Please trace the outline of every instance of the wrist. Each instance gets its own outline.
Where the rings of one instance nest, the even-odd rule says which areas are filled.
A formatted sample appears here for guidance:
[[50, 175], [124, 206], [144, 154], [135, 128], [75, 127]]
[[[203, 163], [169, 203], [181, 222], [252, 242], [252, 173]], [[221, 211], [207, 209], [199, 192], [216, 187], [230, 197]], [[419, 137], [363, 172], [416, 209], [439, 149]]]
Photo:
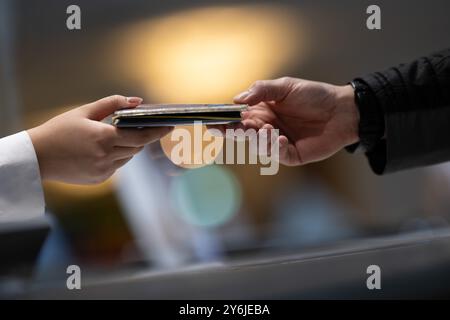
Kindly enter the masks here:
[[44, 146], [43, 141], [46, 141], [43, 137], [42, 131], [40, 127], [37, 127], [27, 130], [27, 132], [30, 138], [34, 148], [39, 167], [41, 178], [42, 180], [46, 180], [48, 177], [48, 171], [46, 167], [45, 158], [43, 148]]
[[336, 90], [336, 105], [337, 111], [343, 114], [346, 121], [345, 120], [346, 139], [345, 144], [346, 146], [354, 144], [359, 142], [359, 129], [360, 115], [358, 107], [355, 100], [355, 91], [351, 85], [346, 85], [344, 86], [338, 86]]
[[378, 104], [376, 96], [365, 82], [359, 79], [356, 79], [351, 82], [352, 89], [354, 90], [355, 99], [355, 103], [359, 112], [359, 120], [358, 131], [360, 148], [366, 152], [371, 151], [379, 142], [383, 138], [385, 129], [384, 120], [384, 113]]

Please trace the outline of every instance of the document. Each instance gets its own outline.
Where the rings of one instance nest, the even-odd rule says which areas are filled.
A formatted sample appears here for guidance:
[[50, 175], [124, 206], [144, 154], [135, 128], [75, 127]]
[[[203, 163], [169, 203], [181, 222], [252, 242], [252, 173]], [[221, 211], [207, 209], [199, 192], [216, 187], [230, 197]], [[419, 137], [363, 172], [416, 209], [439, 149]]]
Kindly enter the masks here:
[[241, 112], [247, 109], [248, 105], [224, 104], [145, 104], [132, 109], [124, 109], [115, 112], [112, 118], [113, 125], [120, 127], [146, 127], [167, 126], [186, 125], [193, 124], [200, 121], [204, 124], [224, 124], [241, 121]]

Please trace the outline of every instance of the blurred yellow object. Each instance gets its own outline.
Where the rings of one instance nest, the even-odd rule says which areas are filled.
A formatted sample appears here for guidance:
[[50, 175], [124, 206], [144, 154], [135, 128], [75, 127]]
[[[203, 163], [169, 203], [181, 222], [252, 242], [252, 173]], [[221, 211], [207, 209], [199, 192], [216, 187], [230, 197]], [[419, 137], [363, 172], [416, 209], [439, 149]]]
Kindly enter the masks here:
[[[172, 152], [175, 147], [181, 143], [182, 145], [184, 141], [176, 141], [172, 138], [176, 130], [187, 130], [192, 140], [184, 144], [189, 146], [191, 150], [183, 150], [188, 153], [188, 161], [175, 164], [181, 167], [190, 169], [199, 168], [212, 163], [220, 153], [223, 147], [223, 142], [224, 138], [220, 136], [212, 136], [204, 125], [193, 125], [191, 126], [178, 126], [170, 133], [161, 139], [160, 143], [165, 155], [175, 163], [172, 158]], [[211, 154], [204, 152], [207, 145], [213, 145], [213, 144], [220, 147], [214, 149], [218, 152], [211, 152]]]
[[[299, 14], [292, 12], [292, 8], [276, 5], [245, 5], [241, 6], [211, 7], [186, 10], [138, 23], [121, 31], [116, 38], [117, 43], [113, 48], [121, 48], [117, 61], [123, 61], [124, 74], [142, 84], [154, 103], [229, 103], [234, 95], [245, 89], [255, 80], [271, 78], [290, 67], [298, 64], [302, 57], [300, 43], [304, 44], [304, 37], [300, 33]], [[171, 141], [169, 135], [160, 141], [165, 154], [170, 158], [171, 151], [176, 143]], [[185, 168], [197, 168], [212, 162], [215, 159], [207, 159], [201, 164], [177, 164]], [[194, 128], [185, 127], [188, 131]]]
[[300, 34], [299, 15], [292, 13], [292, 8], [273, 5], [213, 7], [187, 10], [136, 24], [126, 29], [116, 38], [119, 42], [114, 48], [124, 48], [120, 52], [120, 57], [127, 76], [136, 77], [148, 90], [149, 95], [157, 102], [170, 103], [216, 103], [229, 102], [233, 96], [250, 85], [252, 81], [271, 77], [301, 60], [299, 41], [305, 38]]
[[100, 184], [94, 185], [75, 185], [57, 182], [50, 181], [44, 183], [45, 191], [51, 193], [58, 192], [60, 196], [69, 196], [72, 198], [87, 198], [85, 197], [93, 198], [106, 195], [110, 193], [114, 188], [115, 180], [114, 176], [104, 182]]

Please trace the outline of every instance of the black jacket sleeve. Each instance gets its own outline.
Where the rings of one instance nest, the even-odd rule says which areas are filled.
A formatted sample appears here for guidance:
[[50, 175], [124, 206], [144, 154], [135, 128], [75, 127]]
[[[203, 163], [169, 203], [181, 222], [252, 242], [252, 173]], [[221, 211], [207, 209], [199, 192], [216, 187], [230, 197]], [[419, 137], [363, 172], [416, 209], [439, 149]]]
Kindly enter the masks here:
[[369, 87], [384, 115], [385, 136], [370, 150], [366, 152], [372, 169], [379, 174], [410, 168], [438, 163], [450, 160], [450, 48], [406, 64], [402, 64], [382, 72], [377, 72], [358, 78]]

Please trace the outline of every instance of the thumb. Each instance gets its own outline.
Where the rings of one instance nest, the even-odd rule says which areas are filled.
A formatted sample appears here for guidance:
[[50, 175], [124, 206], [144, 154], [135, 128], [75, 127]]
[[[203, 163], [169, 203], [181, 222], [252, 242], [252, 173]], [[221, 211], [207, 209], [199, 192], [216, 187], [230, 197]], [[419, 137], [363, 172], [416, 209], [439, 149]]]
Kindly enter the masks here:
[[127, 108], [133, 108], [142, 103], [143, 99], [138, 97], [126, 97], [119, 95], [114, 95], [112, 96], [106, 97], [81, 107], [86, 113], [87, 118], [94, 120], [100, 121], [120, 109]]
[[279, 102], [283, 100], [289, 93], [291, 91], [293, 82], [291, 78], [282, 78], [274, 80], [261, 80], [257, 81], [251, 86], [249, 90], [245, 91], [234, 98], [235, 103], [245, 103], [250, 105], [254, 105], [260, 102], [267, 102], [272, 101]]

